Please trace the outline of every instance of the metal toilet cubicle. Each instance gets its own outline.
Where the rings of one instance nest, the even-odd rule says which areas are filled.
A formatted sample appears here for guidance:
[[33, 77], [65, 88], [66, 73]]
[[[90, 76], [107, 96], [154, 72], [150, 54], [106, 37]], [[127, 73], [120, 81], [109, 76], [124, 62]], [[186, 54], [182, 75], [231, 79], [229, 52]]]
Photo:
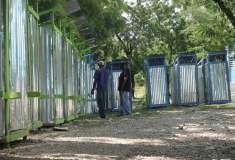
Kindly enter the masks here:
[[158, 107], [169, 106], [169, 97], [167, 79], [167, 75], [166, 60], [166, 56], [162, 54], [158, 54], [160, 55], [150, 55], [145, 58], [144, 63], [145, 80], [146, 84], [146, 97], [147, 105], [149, 108]]
[[[95, 61], [93, 60], [95, 56], [96, 53], [93, 53], [86, 56], [86, 57], [88, 64], [89, 65], [90, 65], [90, 90], [90, 92], [93, 86], [94, 79], [93, 77], [95, 73], [96, 69], [95, 65], [97, 64], [99, 60], [95, 60]], [[96, 99], [96, 92], [95, 90], [94, 94], [90, 95], [91, 101], [91, 111], [92, 115], [94, 113], [98, 113], [99, 110], [98, 107]]]
[[65, 82], [64, 85], [64, 117], [66, 121], [69, 121], [75, 119], [75, 111], [74, 98], [73, 100], [74, 94], [74, 67], [73, 69], [74, 63], [74, 59], [73, 61], [74, 56], [72, 53], [72, 48], [71, 43], [68, 42], [70, 41], [64, 41], [65, 58], [64, 61], [65, 65], [64, 70], [65, 70], [64, 77]]
[[[86, 76], [84, 76], [86, 67], [86, 62], [84, 58], [82, 57], [80, 61], [80, 88], [79, 86], [80, 90], [80, 95], [82, 100], [85, 100], [85, 92], [86, 92], [85, 88], [86, 84], [86, 79], [85, 81]], [[80, 101], [80, 106], [79, 111], [80, 115], [85, 115], [86, 113], [86, 105], [85, 101]]]
[[12, 0], [3, 0], [0, 4], [0, 10], [1, 14], [0, 19], [0, 59], [0, 73], [1, 75], [0, 84], [0, 143], [4, 143], [4, 148], [9, 148], [11, 142], [19, 138], [27, 136], [30, 130], [36, 129], [42, 126], [42, 123], [40, 119], [40, 113], [38, 101], [40, 94], [38, 86], [38, 39], [37, 31], [38, 15], [37, 0], [32, 7], [28, 5], [28, 0], [20, 0], [16, 1]]
[[227, 51], [223, 50], [225, 51], [211, 51], [202, 59], [203, 73], [203, 82], [205, 99], [204, 102], [209, 104], [226, 103], [230, 103], [231, 101], [231, 93], [230, 88], [229, 75], [227, 57]]
[[[69, 33], [69, 37], [66, 36], [66, 24], [76, 28], [72, 22], [68, 22], [64, 24], [61, 23], [61, 17], [68, 17], [66, 16], [81, 9], [76, 1], [72, 0], [45, 11], [43, 11], [40, 13], [40, 27], [39, 31], [40, 39], [40, 73], [41, 107], [43, 125], [54, 125], [64, 123], [65, 119], [67, 121], [75, 119], [75, 110], [74, 101], [75, 97], [74, 93], [74, 61], [72, 51], [73, 37], [71, 33]], [[76, 9], [71, 9], [71, 6], [76, 7]], [[54, 19], [59, 19], [55, 24]]]
[[60, 34], [51, 27], [40, 27], [39, 31], [40, 39], [40, 82], [41, 98], [40, 102], [42, 115], [42, 120], [44, 125], [53, 125], [65, 122], [64, 121], [63, 94], [64, 77], [63, 76], [64, 72], [63, 71], [63, 65], [64, 67], [63, 61], [62, 54], [63, 56], [62, 47], [62, 33]]
[[[130, 61], [127, 59], [117, 59], [113, 60], [111, 61], [113, 62], [106, 64], [106, 68], [109, 72], [108, 87], [107, 96], [107, 100], [106, 109], [113, 111], [120, 111], [120, 98], [118, 89], [119, 77], [122, 71], [119, 66], [121, 61], [125, 61], [127, 65], [127, 68], [130, 68]], [[131, 92], [129, 92], [129, 96], [128, 101], [131, 108], [132, 110]], [[107, 106], [108, 104], [108, 108]]]
[[[90, 48], [90, 53], [92, 54], [90, 54], [86, 56], [87, 66], [86, 75], [87, 73], [87, 88], [86, 86], [87, 92], [87, 104], [89, 111], [88, 109], [88, 114], [91, 114], [98, 113], [96, 102], [96, 97], [95, 99], [94, 95], [91, 95], [91, 90], [93, 85], [94, 77], [93, 79], [93, 74], [95, 71], [95, 64], [97, 64], [92, 62], [92, 61], [97, 53], [95, 54], [96, 53], [91, 53], [93, 51], [97, 49], [98, 48], [97, 44], [96, 46], [94, 46]], [[86, 44], [87, 42], [87, 41], [85, 42]], [[89, 41], [91, 40], [87, 40]], [[93, 66], [93, 70], [92, 68]]]
[[81, 98], [80, 107], [80, 113], [81, 115], [92, 114], [91, 103], [91, 97], [89, 96], [91, 89], [91, 87], [89, 83], [90, 81], [90, 66], [91, 65], [87, 64], [86, 57], [85, 59], [83, 55], [81, 62], [81, 66], [80, 83], [80, 94]]
[[197, 105], [199, 104], [198, 99], [198, 76], [197, 57], [196, 52], [190, 52], [188, 53], [181, 53], [175, 58], [170, 67], [171, 96], [173, 106], [174, 105]]
[[72, 49], [72, 54], [74, 58], [73, 57], [74, 62], [73, 65], [74, 63], [73, 69], [74, 67], [74, 106], [75, 114], [75, 118], [79, 118], [80, 110], [80, 103], [81, 99], [80, 94], [80, 56], [76, 50]]
[[[41, 119], [40, 98], [41, 94], [39, 90], [39, 78], [40, 80], [39, 73], [39, 44], [38, 25], [38, 14], [35, 14], [29, 13], [27, 18], [29, 22], [28, 25], [28, 45], [27, 43], [29, 50], [29, 63], [30, 91], [27, 96], [30, 97], [30, 104], [31, 110], [32, 116], [31, 114], [32, 124], [32, 128], [33, 130], [38, 128], [42, 126], [43, 124], [41, 120]], [[32, 9], [37, 13], [38, 13], [38, 7], [37, 2], [36, 2]]]
[[[68, 120], [78, 118], [78, 111], [79, 106], [73, 101], [80, 101], [81, 99], [76, 88], [79, 76], [75, 73], [75, 68], [79, 68], [79, 57], [76, 43], [81, 40], [80, 33], [85, 35], [91, 32], [89, 28], [78, 32], [76, 29], [78, 29], [71, 21], [64, 24], [61, 23], [61, 19], [72, 13], [81, 9], [76, 0], [73, 0], [54, 7], [46, 11], [38, 12], [38, 0], [3, 0], [0, 4], [0, 64], [0, 74], [2, 78], [0, 78], [0, 143], [4, 143], [4, 148], [10, 148], [10, 142], [22, 137], [26, 138], [30, 130], [34, 130], [44, 125], [53, 125], [63, 123], [65, 118]], [[69, 102], [70, 99], [73, 103], [71, 109], [71, 119], [69, 114], [65, 117], [63, 105], [63, 101]], [[80, 16], [78, 20], [73, 20], [76, 25], [80, 25], [86, 23], [86, 19]], [[71, 75], [72, 79], [65, 79], [64, 74]], [[69, 34], [67, 34], [66, 25], [70, 26]], [[63, 40], [66, 44], [66, 48], [63, 52]], [[70, 83], [67, 88], [63, 88], [68, 81]], [[64, 93], [66, 89], [69, 90], [69, 94]], [[78, 36], [75, 43], [74, 36]], [[58, 19], [55, 25], [54, 19]], [[65, 54], [71, 51], [71, 54]], [[30, 1], [32, 5], [28, 5]]]
[[92, 108], [91, 105], [91, 98], [90, 93], [92, 88], [91, 87], [91, 68], [89, 63], [87, 63], [86, 66], [85, 74], [86, 78], [86, 96], [85, 98], [89, 100], [85, 103], [87, 103], [87, 114], [93, 114]]
[[[83, 115], [96, 113], [98, 112], [95, 106], [96, 102], [95, 98], [96, 99], [92, 94], [91, 96], [91, 91], [93, 83], [93, 75], [95, 68], [92, 69], [93, 62], [91, 62], [94, 57], [95, 53], [91, 53], [92, 51], [97, 49], [99, 47], [97, 46], [93, 46], [93, 47], [81, 50], [82, 54], [84, 53], [84, 55], [81, 59], [80, 64], [81, 62], [81, 66], [80, 73], [81, 71], [80, 78], [80, 94], [81, 98], [80, 107], [80, 114]], [[92, 40], [87, 40], [90, 41]]]
[[[81, 42], [83, 43], [79, 43], [79, 48], [83, 56], [84, 57], [80, 58], [79, 65], [79, 72], [78, 77], [79, 83], [78, 81], [79, 87], [78, 92], [81, 96], [80, 98], [84, 101], [79, 102], [79, 106], [78, 111], [81, 115], [90, 114], [92, 114], [93, 113], [92, 108], [92, 104], [91, 99], [92, 101], [92, 97], [90, 94], [92, 86], [93, 85], [90, 85], [92, 75], [91, 74], [91, 69], [88, 68], [91, 68], [91, 64], [90, 63], [94, 54], [90, 54], [91, 52], [91, 48], [84, 49], [81, 51], [82, 48], [85, 48], [86, 45], [94, 44], [95, 42], [95, 38], [94, 38]], [[87, 72], [88, 69], [89, 74], [83, 72]], [[86, 33], [89, 34], [91, 33]], [[89, 78], [89, 83], [88, 81]], [[84, 34], [83, 36], [85, 36]], [[85, 57], [87, 58], [84, 58]], [[88, 65], [90, 66], [87, 66]]]

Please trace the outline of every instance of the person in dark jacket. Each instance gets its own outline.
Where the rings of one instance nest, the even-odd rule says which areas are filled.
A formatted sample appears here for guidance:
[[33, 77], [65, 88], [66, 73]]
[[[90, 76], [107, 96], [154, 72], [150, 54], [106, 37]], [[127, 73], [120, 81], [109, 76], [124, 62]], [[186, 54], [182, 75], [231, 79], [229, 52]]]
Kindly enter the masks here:
[[128, 100], [129, 94], [130, 90], [131, 92], [130, 77], [130, 70], [128, 69], [125, 61], [121, 61], [120, 63], [120, 67], [122, 70], [122, 71], [119, 77], [119, 84], [118, 89], [120, 97], [120, 111], [118, 116], [124, 116], [125, 114], [127, 115], [131, 115], [131, 108]]
[[107, 70], [105, 69], [104, 68], [104, 63], [103, 61], [99, 61], [98, 63], [99, 67], [96, 71], [93, 78], [95, 79], [93, 83], [93, 87], [91, 91], [91, 94], [94, 94], [95, 87], [97, 91], [97, 95], [96, 97], [97, 103], [99, 107], [99, 114], [100, 118], [104, 119], [106, 117], [105, 110], [105, 100], [107, 88], [108, 82], [108, 74], [109, 74]]

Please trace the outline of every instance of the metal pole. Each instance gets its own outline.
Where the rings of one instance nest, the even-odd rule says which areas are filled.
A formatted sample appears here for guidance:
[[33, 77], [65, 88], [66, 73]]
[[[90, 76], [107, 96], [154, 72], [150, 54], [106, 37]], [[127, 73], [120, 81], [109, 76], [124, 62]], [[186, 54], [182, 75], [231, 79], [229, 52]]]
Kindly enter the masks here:
[[[40, 69], [39, 62], [40, 64], [39, 59], [39, 32], [38, 21], [36, 21], [36, 30], [37, 34], [36, 32], [37, 40], [37, 55], [38, 67], [37, 65], [38, 69], [38, 79], [40, 79]], [[40, 104], [40, 100], [39, 98], [38, 105], [38, 121], [41, 121], [41, 109]], [[34, 4], [32, 5], [34, 5], [34, 9], [37, 14], [38, 12], [38, 0], [34, 0]], [[40, 83], [38, 83], [38, 88], [40, 91]]]
[[[63, 44], [65, 44], [64, 48], [65, 46], [64, 50], [65, 48], [64, 52], [65, 50], [64, 54], [64, 58], [65, 56], [64, 61], [64, 76], [65, 80], [64, 78], [64, 83], [67, 89], [67, 68], [66, 63], [67, 57], [66, 59], [67, 49], [67, 43], [68, 43], [65, 38], [65, 43]], [[65, 108], [64, 106], [65, 110], [65, 117], [67, 121], [68, 113], [68, 105], [67, 107], [68, 100], [65, 100]], [[63, 28], [63, 36], [66, 37], [66, 30], [64, 25]], [[64, 95], [65, 93], [65, 96], [68, 96], [67, 90], [66, 88]]]
[[[55, 58], [55, 37], [54, 32], [55, 30], [53, 28], [55, 27], [53, 26], [52, 29], [52, 60], [53, 70], [52, 68], [53, 74], [53, 111], [54, 119], [54, 123], [56, 123], [56, 111], [55, 100], [54, 96], [55, 92], [55, 71], [54, 73], [55, 66], [55, 62], [54, 64]], [[52, 25], [54, 25], [54, 15], [54, 11], [50, 13], [50, 22]]]
[[[27, 43], [28, 49], [28, 56], [29, 68], [28, 66], [29, 72], [29, 90], [31, 93], [32, 89], [32, 81], [31, 66], [31, 55], [32, 51], [31, 53], [30, 38], [29, 23], [30, 20], [28, 14], [29, 16], [28, 11], [27, 9], [26, 17], [26, 21], [27, 37], [28, 40], [27, 41], [28, 45]], [[30, 118], [32, 124], [33, 122], [33, 111], [32, 102], [32, 98], [29, 99], [30, 103]], [[29, 3], [28, 5], [28, 0], [26, 0], [26, 7], [28, 7]]]

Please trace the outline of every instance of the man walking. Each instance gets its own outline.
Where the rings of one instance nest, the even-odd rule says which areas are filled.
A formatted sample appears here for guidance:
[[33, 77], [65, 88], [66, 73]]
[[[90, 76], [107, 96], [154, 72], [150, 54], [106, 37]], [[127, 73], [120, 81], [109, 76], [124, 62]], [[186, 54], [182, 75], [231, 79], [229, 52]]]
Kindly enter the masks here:
[[94, 94], [95, 87], [97, 90], [97, 98], [96, 96], [97, 103], [99, 107], [99, 114], [100, 118], [104, 119], [106, 117], [105, 112], [105, 100], [107, 88], [108, 82], [108, 74], [109, 74], [107, 70], [102, 67], [104, 67], [104, 63], [103, 61], [99, 61], [98, 63], [99, 69], [97, 69], [95, 73], [93, 78], [95, 79], [93, 83], [93, 87], [91, 91], [91, 94]]
[[124, 116], [126, 112], [126, 115], [131, 115], [131, 110], [130, 105], [128, 101], [129, 93], [131, 91], [130, 82], [130, 72], [126, 65], [126, 63], [125, 61], [121, 61], [120, 63], [120, 67], [122, 70], [122, 71], [119, 77], [119, 85], [118, 89], [120, 97], [120, 102], [121, 106], [120, 107], [120, 111], [118, 116]]

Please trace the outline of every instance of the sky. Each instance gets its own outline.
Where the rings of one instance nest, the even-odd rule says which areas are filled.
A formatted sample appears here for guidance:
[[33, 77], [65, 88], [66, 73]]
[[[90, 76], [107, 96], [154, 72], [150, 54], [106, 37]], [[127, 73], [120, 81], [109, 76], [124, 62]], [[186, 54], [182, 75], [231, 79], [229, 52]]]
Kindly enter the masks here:
[[[129, 3], [134, 2], [135, 4], [136, 0], [124, 0], [124, 1]], [[122, 15], [127, 18], [128, 18], [128, 15], [125, 13], [122, 14]]]
[[135, 4], [136, 0], [124, 0], [124, 1], [129, 3], [134, 2]]
[[[134, 2], [135, 4], [136, 0], [124, 0], [124, 1], [129, 3]], [[175, 8], [176, 12], [179, 12], [181, 10], [179, 8]], [[125, 13], [123, 13], [123, 16], [127, 18], [128, 18], [128, 15]], [[169, 0], [169, 1], [171, 5], [171, 0]]]
[[136, 2], [136, 0], [125, 0], [123, 1], [130, 2]]

